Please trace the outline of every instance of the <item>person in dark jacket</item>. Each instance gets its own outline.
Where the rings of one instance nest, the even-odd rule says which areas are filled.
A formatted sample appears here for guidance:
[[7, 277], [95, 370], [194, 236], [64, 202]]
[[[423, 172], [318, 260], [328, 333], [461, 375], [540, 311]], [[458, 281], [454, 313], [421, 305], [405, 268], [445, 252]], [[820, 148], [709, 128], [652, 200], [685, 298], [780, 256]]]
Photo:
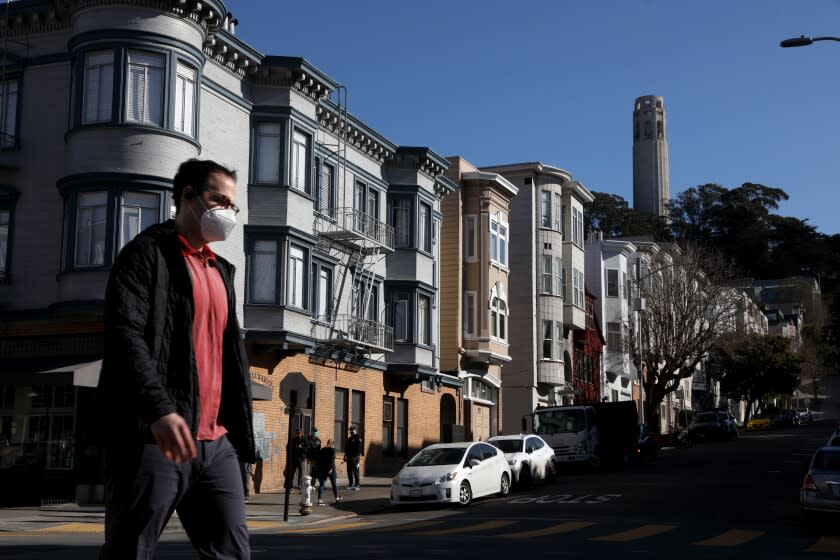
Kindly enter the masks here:
[[299, 488], [302, 484], [305, 473], [305, 466], [307, 446], [307, 442], [303, 434], [302, 429], [298, 428], [294, 436], [291, 441], [290, 457], [291, 461], [291, 473], [289, 473], [289, 482], [293, 484], [296, 479], [296, 486]]
[[160, 535], [174, 510], [200, 557], [250, 559], [240, 462], [256, 462], [248, 365], [237, 320], [232, 265], [212, 252], [207, 243], [224, 240], [235, 224], [235, 173], [212, 161], [192, 160], [182, 163], [174, 179], [175, 219], [147, 228], [121, 250], [112, 268], [105, 296], [104, 328], [106, 342], [98, 393], [99, 430], [105, 457], [105, 542], [100, 553], [100, 559], [153, 558]]
[[318, 450], [315, 462], [315, 470], [319, 481], [318, 492], [318, 505], [325, 505], [323, 498], [323, 490], [328, 478], [330, 481], [336, 503], [340, 503], [342, 498], [338, 495], [337, 479], [335, 462], [336, 454], [334, 444], [332, 439], [328, 439], [326, 445]]
[[319, 432], [317, 428], [313, 428], [312, 432], [307, 440], [306, 453], [306, 458], [309, 463], [310, 471], [310, 477], [311, 475], [314, 482], [318, 477], [316, 466], [316, 462], [321, 449], [322, 443], [319, 437]]
[[359, 474], [361, 451], [362, 453], [362, 440], [355, 426], [351, 426], [349, 435], [345, 449], [344, 462], [347, 463], [348, 479], [349, 481], [347, 489], [360, 490], [360, 479]]

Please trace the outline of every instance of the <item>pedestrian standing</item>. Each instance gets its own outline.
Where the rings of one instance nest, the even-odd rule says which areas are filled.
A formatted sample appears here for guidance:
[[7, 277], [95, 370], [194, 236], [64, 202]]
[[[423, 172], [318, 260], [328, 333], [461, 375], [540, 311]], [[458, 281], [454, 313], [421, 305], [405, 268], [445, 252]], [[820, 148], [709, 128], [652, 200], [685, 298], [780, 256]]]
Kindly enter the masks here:
[[345, 450], [344, 462], [347, 464], [348, 480], [349, 481], [347, 489], [360, 490], [360, 459], [363, 446], [362, 440], [355, 426], [351, 426], [350, 431]]
[[334, 445], [332, 439], [328, 439], [326, 445], [318, 451], [315, 464], [316, 473], [319, 481], [318, 492], [318, 505], [325, 505], [323, 498], [323, 491], [326, 481], [330, 481], [336, 503], [340, 503], [342, 499], [338, 494], [335, 460], [336, 456]]
[[240, 462], [242, 480], [244, 492], [244, 501], [247, 502], [249, 501], [250, 493], [250, 488], [251, 480], [253, 476], [253, 464], [243, 461]]
[[183, 162], [174, 178], [173, 195], [176, 218], [147, 228], [122, 248], [112, 267], [105, 295], [104, 319], [105, 349], [97, 397], [98, 429], [105, 456], [105, 541], [99, 559], [153, 558], [160, 536], [175, 510], [190, 540], [202, 558], [250, 559], [243, 490], [239, 461], [254, 463], [255, 453], [249, 371], [236, 312], [233, 266], [210, 249], [208, 243], [224, 240], [236, 224], [236, 173], [210, 160]]
[[314, 426], [312, 432], [307, 441], [306, 452], [306, 458], [309, 464], [310, 474], [313, 480], [317, 480], [316, 464], [319, 453], [320, 452], [322, 443], [319, 437], [319, 431]]
[[297, 482], [296, 487], [299, 488], [302, 486], [305, 469], [307, 442], [303, 435], [303, 432], [299, 427], [291, 441], [290, 451], [291, 467], [290, 480], [293, 484], [297, 474]]

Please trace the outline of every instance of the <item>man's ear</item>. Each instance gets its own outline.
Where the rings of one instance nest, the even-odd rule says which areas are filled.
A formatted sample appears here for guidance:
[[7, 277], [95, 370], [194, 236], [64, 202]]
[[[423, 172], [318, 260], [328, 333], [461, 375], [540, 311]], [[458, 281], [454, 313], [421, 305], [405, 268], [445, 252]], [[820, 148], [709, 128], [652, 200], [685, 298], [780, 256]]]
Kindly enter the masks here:
[[190, 186], [185, 186], [183, 191], [183, 195], [188, 199], [192, 199], [195, 195], [195, 190]]

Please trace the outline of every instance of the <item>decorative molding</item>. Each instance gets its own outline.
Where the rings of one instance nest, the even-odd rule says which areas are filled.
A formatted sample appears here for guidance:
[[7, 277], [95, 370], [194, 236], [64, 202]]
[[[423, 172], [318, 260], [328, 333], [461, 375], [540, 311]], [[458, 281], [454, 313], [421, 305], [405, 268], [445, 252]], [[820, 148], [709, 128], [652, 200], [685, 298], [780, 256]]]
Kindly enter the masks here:
[[332, 104], [328, 105], [323, 103], [316, 108], [316, 117], [321, 128], [344, 141], [349, 145], [362, 152], [380, 163], [393, 159], [395, 155], [395, 150], [393, 146], [340, 108]]

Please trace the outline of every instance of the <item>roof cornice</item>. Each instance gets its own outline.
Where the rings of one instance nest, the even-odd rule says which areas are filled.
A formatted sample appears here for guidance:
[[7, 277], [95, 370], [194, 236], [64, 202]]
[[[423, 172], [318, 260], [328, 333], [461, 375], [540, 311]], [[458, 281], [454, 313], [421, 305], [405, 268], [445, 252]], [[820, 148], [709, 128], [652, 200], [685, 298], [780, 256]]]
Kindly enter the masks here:
[[434, 179], [446, 171], [450, 165], [449, 161], [444, 158], [427, 147], [420, 147], [402, 146], [397, 148], [395, 156], [390, 165], [397, 167], [403, 167], [414, 168], [431, 178]]
[[461, 180], [467, 182], [477, 182], [484, 185], [489, 185], [503, 192], [511, 197], [515, 196], [518, 192], [518, 188], [500, 174], [491, 172], [480, 171], [474, 172], [466, 172], [461, 175]]
[[331, 133], [342, 138], [357, 149], [381, 163], [393, 159], [397, 150], [397, 146], [386, 138], [369, 127], [352, 115], [341, 108], [328, 98], [323, 98], [316, 109], [316, 113], [320, 126]]

